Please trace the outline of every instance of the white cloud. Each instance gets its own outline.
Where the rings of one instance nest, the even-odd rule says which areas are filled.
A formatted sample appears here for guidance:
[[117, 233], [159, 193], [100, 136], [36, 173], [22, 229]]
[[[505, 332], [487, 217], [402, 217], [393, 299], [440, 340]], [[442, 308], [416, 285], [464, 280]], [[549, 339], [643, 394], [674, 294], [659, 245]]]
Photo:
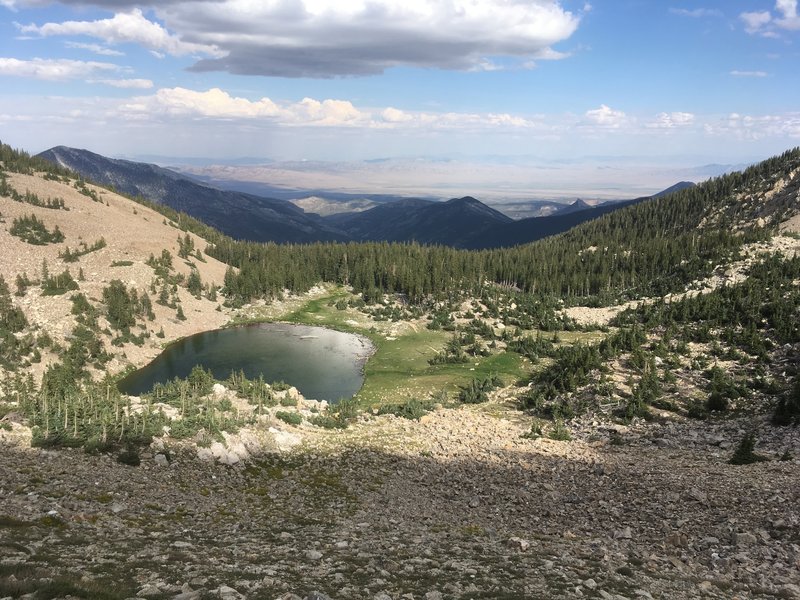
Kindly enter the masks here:
[[798, 0], [776, 0], [776, 10], [782, 14], [782, 18], [776, 20], [776, 23], [779, 27], [790, 30], [800, 30], [800, 16], [798, 16]]
[[414, 117], [410, 114], [402, 110], [391, 107], [388, 107], [382, 111], [381, 116], [384, 121], [388, 123], [402, 123], [411, 121]]
[[111, 18], [92, 21], [68, 21], [61, 23], [52, 22], [41, 25], [30, 24], [26, 25], [16, 24], [21, 33], [36, 34], [43, 37], [56, 36], [88, 36], [103, 40], [106, 44], [135, 43], [154, 51], [162, 51], [175, 56], [194, 54], [203, 54], [218, 57], [222, 53], [212, 44], [201, 44], [183, 41], [180, 36], [170, 34], [163, 26], [147, 19], [139, 8], [124, 13], [117, 13]]
[[316, 100], [308, 97], [296, 102], [276, 102], [267, 97], [256, 100], [233, 96], [218, 88], [200, 91], [177, 87], [160, 89], [154, 95], [137, 97], [122, 102], [117, 109], [121, 118], [138, 120], [176, 118], [238, 120], [244, 122], [259, 122], [283, 126], [337, 127], [357, 127], [367, 129], [402, 129], [480, 131], [524, 128], [550, 132], [558, 127], [548, 123], [541, 117], [531, 118], [505, 113], [469, 113], [447, 112], [443, 113], [407, 111], [392, 107], [374, 109], [357, 107], [347, 100], [335, 99]]
[[105, 47], [98, 44], [83, 43], [68, 41], [64, 43], [66, 47], [70, 48], [87, 50], [96, 54], [106, 56], [125, 56], [124, 52]]
[[278, 124], [292, 125], [341, 126], [364, 124], [369, 121], [370, 115], [355, 108], [349, 101], [328, 99], [321, 101], [305, 98], [299, 102], [279, 105], [267, 97], [254, 101], [239, 97], [234, 97], [219, 88], [215, 88], [205, 91], [198, 91], [177, 87], [160, 89], [153, 96], [136, 98], [121, 107], [121, 112], [126, 115], [159, 114], [174, 116], [201, 117], [217, 119], [227, 119], [264, 120]]
[[92, 81], [92, 83], [99, 83], [123, 89], [149, 89], [153, 87], [153, 82], [148, 79], [103, 79], [101, 80]]
[[775, 29], [780, 29], [792, 31], [796, 31], [800, 30], [800, 15], [798, 15], [798, 0], [776, 0], [775, 9], [779, 15], [777, 16], [768, 11], [750, 12], [744, 12], [740, 14], [740, 19], [744, 22], [746, 31], [751, 34], [758, 34], [765, 37], [779, 37], [779, 33]]
[[745, 23], [745, 32], [752, 34], [759, 33], [772, 21], [772, 14], [768, 11], [762, 11], [760, 12], [744, 12], [740, 14], [740, 19]]
[[785, 139], [800, 139], [800, 113], [788, 113], [780, 115], [745, 115], [737, 113], [732, 113], [725, 117], [705, 124], [705, 132], [709, 135], [731, 137], [738, 140], [751, 141], [757, 141], [770, 138]]
[[[90, 21], [73, 21], [18, 25], [22, 33], [44, 35], [86, 35], [102, 40], [107, 44], [136, 43], [153, 52], [175, 55], [201, 55], [192, 71], [226, 71], [237, 74], [300, 77], [328, 77], [376, 74], [397, 66], [464, 70], [488, 70], [531, 67], [534, 60], [560, 60], [570, 55], [552, 47], [572, 37], [583, 15], [592, 8], [588, 4], [574, 13], [563, 8], [561, 0], [351, 0], [336, 2], [325, 0], [171, 0], [146, 5], [134, 0], [60, 0], [61, 4], [98, 6], [116, 12], [112, 18]], [[12, 6], [39, 6], [49, 0], [0, 0]], [[159, 22], [146, 18], [140, 6], [151, 6]]]
[[62, 59], [44, 59], [36, 58], [29, 60], [21, 60], [13, 58], [0, 58], [0, 75], [27, 77], [45, 80], [59, 81], [84, 78], [100, 72], [115, 71], [120, 68], [116, 65], [107, 63], [88, 61], [81, 61]]
[[746, 77], [763, 78], [768, 76], [768, 73], [764, 71], [757, 71], [735, 70], [730, 71], [730, 75], [736, 77]]
[[580, 16], [565, 10], [558, 0], [519, 1], [501, 0], [453, 0], [434, 2], [427, 0], [352, 0], [337, 2], [318, 0], [266, 0], [260, 3], [249, 0], [226, 0], [222, 2], [180, 3], [158, 8], [158, 15], [168, 27], [194, 43], [214, 46], [226, 52], [226, 56], [199, 61], [192, 69], [196, 71], [228, 71], [236, 74], [324, 77], [377, 74], [396, 65], [461, 70], [481, 69], [498, 62], [497, 57], [506, 59], [502, 64], [524, 63], [533, 59], [563, 58], [550, 47], [568, 39], [578, 27]]
[[624, 112], [615, 110], [604, 104], [602, 104], [600, 108], [586, 111], [584, 118], [586, 124], [602, 128], [618, 129], [625, 124], [627, 117]]
[[695, 115], [687, 112], [662, 112], [657, 115], [653, 121], [646, 124], [646, 127], [654, 129], [673, 129], [681, 127], [685, 127], [691, 125], [695, 122]]

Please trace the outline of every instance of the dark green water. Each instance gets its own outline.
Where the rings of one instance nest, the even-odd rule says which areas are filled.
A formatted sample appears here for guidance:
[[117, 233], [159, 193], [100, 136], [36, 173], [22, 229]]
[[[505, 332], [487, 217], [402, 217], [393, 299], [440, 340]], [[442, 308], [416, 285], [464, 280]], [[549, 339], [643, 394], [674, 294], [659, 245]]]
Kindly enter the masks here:
[[135, 395], [150, 391], [156, 382], [164, 383], [176, 377], [186, 377], [196, 364], [211, 370], [216, 379], [224, 380], [234, 371], [243, 370], [248, 378], [257, 378], [261, 373], [267, 382], [282, 380], [296, 387], [307, 398], [334, 402], [340, 399], [352, 397], [360, 388], [364, 379], [362, 367], [372, 348], [370, 342], [362, 337], [323, 328], [288, 324], [266, 323], [205, 332], [185, 338], [168, 347], [148, 365], [120, 380], [119, 388], [124, 394]]

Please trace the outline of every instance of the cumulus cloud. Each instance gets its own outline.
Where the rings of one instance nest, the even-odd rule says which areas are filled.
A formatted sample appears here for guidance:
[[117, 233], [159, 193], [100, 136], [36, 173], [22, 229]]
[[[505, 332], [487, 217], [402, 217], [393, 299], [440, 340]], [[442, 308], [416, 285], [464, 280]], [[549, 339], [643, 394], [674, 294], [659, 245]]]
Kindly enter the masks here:
[[[115, 11], [115, 17], [101, 20], [19, 25], [21, 32], [41, 35], [84, 35], [98, 38], [109, 44], [136, 43], [155, 53], [202, 56], [191, 69], [198, 71], [226, 71], [237, 74], [297, 77], [328, 77], [378, 74], [389, 68], [400, 66], [462, 70], [489, 70], [533, 67], [535, 60], [557, 60], [570, 56], [551, 47], [570, 38], [577, 28], [582, 14], [591, 9], [588, 4], [576, 14], [561, 7], [561, 0], [522, 1], [518, 0], [349, 0], [343, 3], [319, 0], [175, 0], [146, 4], [132, 0], [60, 0], [61, 4], [97, 6]], [[0, 0], [10, 6], [39, 6], [49, 0]], [[151, 6], [160, 22], [144, 17], [141, 6]]]
[[395, 107], [375, 108], [358, 107], [348, 100], [336, 99], [319, 100], [307, 97], [297, 102], [277, 102], [267, 97], [256, 100], [233, 96], [219, 88], [200, 91], [176, 87], [159, 89], [155, 94], [128, 99], [119, 104], [117, 112], [121, 118], [137, 120], [167, 118], [209, 119], [239, 121], [252, 123], [257, 122], [279, 126], [340, 127], [371, 129], [401, 129], [473, 131], [535, 129], [539, 131], [552, 131], [555, 125], [546, 123], [543, 117], [531, 118], [505, 113], [477, 113], [406, 111]]
[[402, 110], [392, 107], [388, 107], [382, 111], [381, 116], [384, 121], [388, 123], [401, 123], [411, 121], [414, 117], [410, 114]]
[[36, 58], [29, 60], [21, 60], [13, 58], [0, 58], [0, 75], [26, 77], [45, 80], [59, 81], [84, 78], [105, 71], [115, 71], [120, 68], [116, 65], [106, 63], [90, 61], [81, 61], [62, 59], [44, 59]]
[[309, 98], [305, 98], [299, 102], [279, 105], [267, 97], [254, 101], [244, 98], [232, 96], [218, 87], [205, 91], [197, 91], [179, 87], [159, 89], [154, 96], [136, 98], [120, 107], [123, 113], [135, 115], [145, 113], [221, 119], [259, 119], [286, 125], [304, 125], [343, 126], [359, 124], [369, 120], [370, 115], [355, 108], [349, 101], [328, 99], [321, 101]]
[[25, 25], [17, 24], [17, 28], [24, 34], [36, 34], [43, 37], [56, 36], [87, 36], [103, 40], [106, 44], [135, 43], [154, 51], [162, 51], [174, 56], [193, 54], [202, 54], [219, 57], [222, 53], [212, 44], [193, 43], [185, 41], [178, 35], [170, 34], [163, 26], [147, 19], [139, 8], [135, 8], [129, 12], [117, 13], [111, 18], [89, 21], [68, 21], [60, 23], [51, 22], [41, 25], [31, 24]]
[[739, 140], [754, 141], [770, 138], [779, 138], [800, 139], [800, 113], [788, 113], [780, 115], [745, 115], [737, 113], [731, 113], [725, 117], [705, 124], [704, 129], [707, 135], [732, 137]]
[[790, 30], [800, 30], [800, 16], [798, 16], [798, 0], [776, 0], [776, 10], [781, 13], [782, 17], [776, 20], [776, 23], [779, 27]]
[[615, 110], [604, 104], [602, 104], [600, 108], [586, 111], [583, 124], [603, 128], [615, 129], [619, 128], [625, 124], [627, 117], [624, 112]]
[[578, 27], [580, 16], [565, 10], [557, 0], [522, 2], [503, 0], [451, 0], [447, 2], [433, 2], [429, 0], [351, 0], [347, 2], [324, 2], [320, 0], [266, 0], [257, 4], [247, 0], [227, 0], [221, 3], [177, 4], [158, 8], [158, 16], [173, 30], [183, 34], [183, 39], [202, 45], [212, 45], [224, 51], [226, 56], [197, 61], [194, 71], [226, 71], [237, 74], [300, 77], [324, 77], [377, 74], [397, 65], [462, 70], [486, 69], [496, 64], [491, 58], [501, 57], [521, 64], [531, 60], [563, 58], [550, 47], [569, 38]]
[[646, 127], [658, 129], [673, 129], [681, 127], [685, 127], [693, 124], [695, 120], [695, 115], [687, 112], [660, 112], [652, 122], [646, 124]]
[[782, 29], [792, 31], [796, 31], [800, 30], [800, 15], [798, 15], [798, 0], [776, 0], [775, 7], [775, 11], [779, 14], [775, 15], [769, 11], [749, 12], [744, 12], [740, 14], [740, 19], [744, 22], [746, 31], [751, 34], [756, 34], [768, 37], [778, 37], [777, 29]]

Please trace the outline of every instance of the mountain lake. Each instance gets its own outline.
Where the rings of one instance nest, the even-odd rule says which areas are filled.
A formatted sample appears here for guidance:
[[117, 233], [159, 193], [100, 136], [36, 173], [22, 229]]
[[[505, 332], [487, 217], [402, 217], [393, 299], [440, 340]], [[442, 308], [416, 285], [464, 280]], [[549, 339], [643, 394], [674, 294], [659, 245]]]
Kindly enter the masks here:
[[149, 392], [156, 383], [164, 383], [176, 377], [186, 378], [196, 364], [212, 371], [215, 379], [223, 381], [233, 372], [243, 371], [249, 379], [256, 379], [262, 374], [266, 382], [283, 381], [297, 388], [305, 398], [333, 402], [354, 396], [364, 383], [363, 366], [373, 350], [371, 342], [365, 337], [314, 326], [277, 323], [261, 323], [199, 333], [182, 339], [170, 345], [149, 364], [120, 380], [118, 387], [124, 394], [137, 395]]

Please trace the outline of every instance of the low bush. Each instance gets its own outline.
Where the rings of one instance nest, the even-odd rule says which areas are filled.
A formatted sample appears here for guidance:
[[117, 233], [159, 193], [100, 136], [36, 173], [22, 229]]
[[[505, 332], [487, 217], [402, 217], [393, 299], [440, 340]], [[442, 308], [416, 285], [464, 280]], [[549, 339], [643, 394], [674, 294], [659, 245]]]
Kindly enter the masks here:
[[277, 411], [275, 415], [278, 419], [288, 424], [296, 426], [301, 424], [303, 420], [302, 415], [296, 412], [282, 411]]
[[432, 402], [422, 401], [416, 398], [410, 398], [402, 404], [389, 404], [381, 406], [378, 413], [379, 415], [390, 414], [411, 420], [418, 420], [433, 408]]
[[743, 437], [729, 461], [730, 464], [737, 465], [746, 465], [769, 460], [768, 458], [755, 453], [754, 449], [757, 442], [755, 435], [752, 433], [748, 433]]

